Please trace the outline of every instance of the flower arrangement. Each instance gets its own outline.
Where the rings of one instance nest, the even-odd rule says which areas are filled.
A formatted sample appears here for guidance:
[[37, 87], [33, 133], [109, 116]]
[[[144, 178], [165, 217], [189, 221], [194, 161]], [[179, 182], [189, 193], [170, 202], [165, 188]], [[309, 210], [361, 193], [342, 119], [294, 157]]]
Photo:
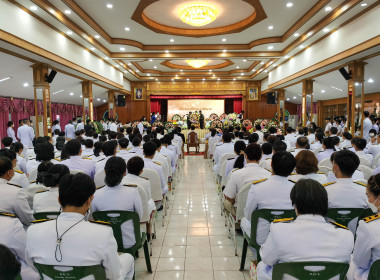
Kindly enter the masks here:
[[216, 128], [216, 130], [217, 134], [222, 133], [223, 133], [222, 129], [218, 128]]
[[242, 124], [243, 126], [247, 127], [248, 126], [252, 126], [252, 122], [248, 119], [247, 119], [243, 121]]
[[223, 123], [223, 127], [226, 128], [231, 127], [229, 126], [233, 126], [233, 124], [234, 124], [232, 120], [226, 119], [225, 119]]
[[[275, 127], [277, 130], [277, 134], [282, 134], [282, 132], [280, 128], [279, 127], [279, 123], [277, 119], [273, 118], [274, 119], [259, 119], [255, 120], [254, 125], [255, 127], [258, 123], [260, 125], [261, 129], [260, 131], [265, 133], [266, 132], [267, 132], [270, 127]], [[252, 133], [253, 131], [253, 127], [250, 131]]]
[[192, 113], [190, 117], [191, 120], [194, 121], [198, 121], [199, 119], [199, 114], [197, 113]]
[[222, 126], [222, 122], [219, 120], [213, 120], [212, 122], [211, 120], [210, 127], [213, 128], [221, 128]]
[[176, 121], [177, 122], [182, 120], [182, 117], [180, 115], [176, 114], [172, 117], [172, 121]]
[[213, 113], [209, 116], [209, 120], [214, 121], [212, 120], [217, 120], [218, 119], [218, 115], [214, 113]]
[[159, 121], [155, 121], [152, 126], [154, 128], [158, 127], [163, 126], [163, 123]]
[[139, 121], [134, 121], [132, 124], [132, 128], [138, 127], [137, 126], [139, 123]]
[[174, 129], [174, 124], [171, 122], [166, 122], [164, 127], [165, 127], [166, 130]]
[[143, 121], [142, 123], [144, 127], [151, 127], [151, 124], [147, 121]]
[[228, 119], [229, 119], [233, 121], [237, 119], [238, 114], [236, 113], [232, 113], [228, 114]]
[[227, 118], [227, 114], [223, 113], [223, 114], [219, 116], [219, 120], [223, 121], [225, 121], [223, 120]]

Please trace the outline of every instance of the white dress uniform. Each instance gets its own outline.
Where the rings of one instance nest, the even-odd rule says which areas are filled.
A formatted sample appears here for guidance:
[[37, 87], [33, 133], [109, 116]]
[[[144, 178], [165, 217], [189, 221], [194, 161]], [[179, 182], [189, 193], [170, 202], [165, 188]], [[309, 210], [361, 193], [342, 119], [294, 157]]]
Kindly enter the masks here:
[[12, 127], [8, 127], [7, 130], [7, 136], [12, 138], [13, 139], [13, 143], [18, 142], [13, 128]]
[[169, 157], [171, 162], [172, 172], [174, 173], [176, 169], [177, 159], [177, 158], [174, 152], [166, 147], [165, 146], [161, 146], [161, 148], [160, 153], [161, 153], [168, 156]]
[[152, 159], [144, 158], [144, 168], [146, 168], [156, 170], [160, 177], [162, 193], [163, 195], [167, 193], [169, 191], [167, 183], [167, 178], [165, 178], [163, 168], [161, 165], [153, 161]]
[[316, 138], [315, 139], [315, 135], [316, 134], [312, 133], [308, 135], [307, 136], [309, 143], [311, 143], [315, 142]]
[[154, 154], [153, 160], [162, 162], [164, 167], [165, 170], [166, 168], [169, 177], [173, 176], [172, 175], [172, 171], [171, 166], [168, 161], [168, 157], [166, 155], [162, 154], [161, 153], [156, 151], [155, 156]]
[[369, 271], [371, 266], [375, 261], [380, 259], [380, 235], [378, 234], [380, 231], [380, 220], [378, 214], [376, 218], [375, 215], [363, 219], [359, 223], [356, 233], [356, 239], [355, 246], [349, 271], [347, 275], [348, 280], [367, 280]]
[[95, 162], [89, 159], [82, 159], [81, 156], [77, 155], [78, 156], [70, 156], [70, 158], [65, 160], [59, 163], [65, 165], [71, 170], [78, 170], [82, 171], [93, 178], [95, 173]]
[[[112, 210], [136, 212], [139, 216], [141, 221], [143, 211], [142, 202], [138, 191], [136, 187], [123, 185], [123, 182], [117, 186], [113, 187], [106, 186], [99, 188], [95, 193], [91, 208], [92, 212], [101, 211], [108, 211]], [[126, 222], [121, 225], [123, 240], [123, 244], [124, 248], [130, 248], [136, 243], [133, 224], [131, 220]]]
[[107, 156], [103, 159], [100, 160], [95, 163], [95, 174], [102, 170], [104, 170], [106, 164], [108, 160], [109, 159], [115, 155], [110, 155], [112, 156]]
[[[234, 159], [231, 159], [227, 160], [226, 166], [226, 170], [225, 177], [227, 180], [230, 173], [234, 168], [235, 163], [238, 157], [237, 155]], [[244, 163], [243, 165], [245, 166], [247, 164], [245, 158], [244, 159]]]
[[17, 132], [17, 136], [20, 140], [20, 141], [24, 146], [24, 150], [26, 149], [25, 146], [27, 147], [31, 147], [33, 146], [32, 142], [34, 138], [35, 137], [33, 128], [26, 124], [23, 124], [23, 126], [19, 127]]
[[39, 191], [34, 195], [33, 202], [33, 209], [34, 213], [45, 212], [59, 212], [61, 207], [58, 201], [59, 192], [59, 188], [57, 187], [53, 187], [46, 190]]
[[127, 158], [129, 152], [128, 151], [127, 149], [122, 149], [117, 152], [117, 156], [123, 158], [125, 160], [126, 160], [126, 156]]
[[363, 139], [367, 140], [368, 141], [370, 137], [369, 136], [369, 132], [372, 128], [372, 123], [371, 121], [368, 117], [363, 120]]
[[94, 155], [93, 149], [91, 148], [86, 148], [82, 151], [81, 156], [82, 158], [86, 157], [90, 157]]
[[291, 152], [291, 153], [295, 158], [296, 156], [300, 151], [306, 150], [308, 149], [302, 148], [296, 148], [294, 152]]
[[110, 131], [112, 131], [117, 132], [117, 126], [113, 121], [110, 125]]
[[232, 172], [231, 175], [223, 192], [224, 195], [230, 198], [236, 198], [235, 203], [235, 208], [237, 205], [237, 195], [239, 191], [245, 184], [249, 182], [253, 182], [258, 180], [265, 179], [271, 176], [271, 172], [268, 171], [262, 168], [256, 163], [247, 163], [243, 168]]
[[22, 279], [32, 280], [36, 280], [40, 279], [38, 272], [34, 268], [34, 266], [27, 266], [25, 259], [25, 252], [27, 241], [26, 232], [21, 222], [14, 216], [10, 216], [0, 215], [0, 244], [2, 244], [9, 248], [16, 257], [21, 264], [21, 274]]
[[353, 146], [352, 145], [351, 140], [346, 139], [341, 142], [340, 143], [338, 146], [339, 149], [343, 149], [344, 147], [348, 148]]
[[[260, 209], [278, 209], [285, 210], [293, 208], [290, 198], [290, 192], [294, 185], [295, 184], [284, 177], [276, 175], [272, 175], [267, 179], [252, 185], [247, 198], [246, 206], [244, 210], [244, 217], [241, 222], [241, 228], [246, 234], [250, 236], [251, 228], [251, 216], [253, 211]], [[266, 221], [258, 221], [257, 239], [257, 243], [261, 245], [265, 242], [269, 232], [269, 223]]]
[[[39, 168], [38, 167], [42, 162], [43, 161], [38, 161], [35, 159], [29, 159], [26, 165], [27, 173], [28, 174], [29, 174], [31, 170], [35, 169]], [[50, 160], [50, 162], [54, 164], [59, 164], [60, 162], [54, 159]]]
[[10, 181], [8, 182], [10, 183], [18, 185], [25, 189], [29, 187], [29, 181], [25, 173], [19, 170], [14, 169], [14, 175]]
[[294, 222], [286, 223], [279, 222], [270, 224], [270, 232], [267, 240], [261, 248], [260, 253], [262, 260], [258, 265], [257, 270], [258, 279], [263, 280], [268, 280], [272, 279], [272, 268], [276, 263], [291, 262], [315, 261], [330, 262], [338, 262], [349, 263], [351, 254], [354, 244], [354, 238], [351, 232], [345, 229], [337, 227], [325, 221], [324, 217], [317, 215], [300, 215]]
[[285, 138], [284, 140], [289, 142], [292, 147], [295, 147], [296, 141], [297, 141], [297, 137], [295, 133], [290, 133], [292, 134], [288, 134], [283, 138]]
[[24, 225], [29, 226], [32, 221], [34, 220], [33, 213], [29, 206], [26, 193], [21, 186], [17, 186], [10, 183], [7, 180], [0, 178], [0, 211], [15, 214], [20, 220]]
[[263, 139], [264, 133], [260, 131], [256, 130], [258, 131], [253, 132], [257, 134], [258, 134], [259, 138], [258, 143], [263, 143]]
[[156, 210], [156, 206], [152, 198], [151, 193], [151, 189], [150, 182], [148, 179], [128, 173], [123, 179], [122, 182], [122, 184], [137, 184], [143, 187], [147, 195], [148, 201], [148, 205], [149, 215], [152, 211]]
[[78, 123], [75, 129], [77, 131], [85, 129], [84, 128], [84, 123], [82, 122], [80, 123]]
[[26, 173], [27, 169], [26, 170], [27, 160], [24, 156], [17, 154], [17, 164], [22, 172]]
[[[105, 269], [107, 279], [132, 279], [134, 272], [134, 258], [129, 254], [123, 254], [118, 257], [117, 248], [117, 244], [111, 227], [106, 225], [96, 224], [82, 220], [84, 216], [78, 213], [66, 212], [60, 214], [57, 220], [48, 221], [32, 225], [27, 231], [27, 236], [26, 259], [29, 265], [36, 263], [63, 266], [83, 266], [102, 265]], [[62, 261], [58, 262], [55, 257], [55, 253], [57, 245], [57, 240], [56, 223], [58, 226], [58, 232], [60, 236], [68, 229], [79, 221], [79, 223], [66, 232], [63, 236], [61, 245], [62, 257]]]
[[71, 139], [75, 139], [75, 126], [72, 124], [68, 123], [65, 127], [65, 132], [66, 138]]
[[132, 146], [132, 148], [128, 148], [128, 152], [132, 153], [136, 153], [142, 156], [143, 154], [143, 148], [140, 146]]
[[263, 161], [265, 161], [267, 159], [271, 159], [273, 155], [272, 153], [270, 154], [262, 154], [262, 157], [260, 162]]
[[137, 126], [137, 128], [138, 128], [141, 135], [143, 134], [143, 132], [144, 128], [142, 123], [140, 121]]
[[218, 146], [216, 146], [213, 159], [214, 159], [214, 165], [213, 170], [215, 174], [219, 174], [219, 169], [221, 164], [220, 161], [223, 156], [224, 155], [230, 153], [234, 153], [234, 143], [230, 142], [232, 143], [224, 143]]
[[61, 127], [60, 124], [57, 124], [53, 126], [52, 129], [53, 132], [58, 129], [60, 131], [61, 131]]
[[102, 126], [104, 131], [108, 130], [107, 129], [107, 125], [104, 121], [102, 124]]
[[310, 150], [314, 151], [315, 150], [322, 147], [322, 145], [320, 141], [316, 141], [315, 143], [310, 145]]
[[130, 158], [131, 159], [133, 157], [137, 156], [142, 158], [143, 159], [144, 159], [143, 155], [139, 153], [133, 152], [129, 152], [125, 154], [124, 154], [123, 158], [126, 162], [127, 164]]
[[299, 174], [292, 174], [287, 178], [290, 180], [296, 182], [301, 179], [312, 179], [318, 182], [323, 185], [327, 183], [327, 179], [326, 174], [322, 173], [310, 173], [305, 175]]
[[331, 127], [332, 127], [331, 121], [330, 123], [329, 121], [326, 125], [324, 132], [329, 132]]
[[368, 149], [368, 153], [374, 156], [374, 157], [378, 154], [380, 153], [380, 145], [378, 144], [374, 145], [376, 144], [372, 144]]
[[266, 160], [262, 161], [260, 161], [260, 165], [259, 163], [260, 167], [261, 167], [267, 170], [272, 170], [272, 165], [271, 167], [272, 162], [272, 158], [267, 158]]
[[321, 151], [316, 155], [319, 162], [323, 160], [324, 159], [329, 158], [330, 160], [331, 154], [333, 154], [335, 151], [332, 149], [327, 149], [323, 151]]
[[370, 162], [370, 166], [372, 166], [373, 160], [373, 155], [368, 153], [366, 153], [363, 151], [356, 151], [357, 156], [359, 157], [363, 157], [369, 161]]
[[[364, 180], [364, 176], [362, 172], [358, 170], [355, 170], [354, 174], [352, 175], [352, 179], [353, 181], [360, 180]], [[338, 180], [332, 171], [329, 171], [327, 175], [327, 181], [328, 183], [332, 182], [336, 182]]]

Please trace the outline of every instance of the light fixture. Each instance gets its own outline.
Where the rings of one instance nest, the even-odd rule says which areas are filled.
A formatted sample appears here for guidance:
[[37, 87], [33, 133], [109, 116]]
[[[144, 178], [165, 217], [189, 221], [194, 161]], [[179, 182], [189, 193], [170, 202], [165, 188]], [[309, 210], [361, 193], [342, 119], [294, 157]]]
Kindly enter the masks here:
[[374, 81], [371, 77], [369, 80], [368, 78], [368, 83], [373, 83]]
[[235, 67], [238, 69], [241, 67], [237, 66]]
[[158, 81], [157, 77], [155, 80]]
[[264, 70], [265, 73], [269, 72], [267, 71], [269, 70]]
[[292, 2], [288, 2], [286, 5], [286, 7], [292, 7], [293, 5], [293, 3]]
[[166, 53], [169, 53], [169, 50], [165, 50]]
[[290, 57], [287, 55], [283, 58], [288, 59]]
[[124, 30], [126, 31], [130, 31], [130, 28], [129, 27], [125, 27]]
[[68, 36], [69, 35], [72, 35], [74, 33], [71, 31], [67, 31]]
[[267, 47], [269, 51], [270, 50], [273, 49], [273, 46], [272, 45]]
[[268, 29], [271, 30], [274, 28], [271, 24], [269, 27], [268, 25]]
[[174, 39], [170, 39], [170, 42], [174, 42]]
[[150, 76], [152, 74], [148, 73], [147, 76]]
[[178, 75], [175, 75], [176, 78], [178, 78]]
[[236, 81], [236, 78], [234, 78], [233, 81]]
[[367, 3], [362, 3], [361, 6], [364, 7], [368, 5]]
[[194, 26], [203, 26], [213, 22], [216, 18], [219, 12], [217, 7], [211, 4], [207, 3], [191, 3], [181, 7], [178, 11], [181, 20], [185, 23]]
[[288, 101], [291, 99], [289, 98], [285, 99]]
[[296, 99], [296, 96], [293, 96], [293, 99]]
[[262, 65], [265, 63], [263, 62], [259, 63]]
[[52, 94], [56, 94], [64, 91], [65, 90], [61, 90], [57, 91], [52, 93]]
[[227, 40], [228, 39], [224, 38], [223, 37], [222, 42], [226, 42]]
[[244, 76], [244, 73], [239, 74], [242, 76]]
[[331, 11], [332, 9], [332, 7], [328, 6], [326, 8], [325, 6], [325, 11]]
[[220, 78], [216, 79], [219, 81], [220, 81]]
[[113, 9], [113, 5], [111, 4], [107, 4], [107, 6], [106, 4], [107, 8], [111, 9], [112, 7]]
[[322, 30], [326, 33], [330, 31], [330, 29], [329, 28], [325, 28]]
[[89, 48], [93, 51], [95, 50], [95, 47], [93, 47]]
[[97, 39], [99, 39], [101, 37], [98, 35], [93, 36]]
[[355, 86], [359, 86], [359, 83], [357, 82], [355, 82]]
[[325, 90], [321, 90], [321, 93], [325, 93]]
[[37, 7], [36, 6], [32, 6], [31, 5], [30, 10], [35, 11], [37, 10]]
[[129, 66], [133, 65], [129, 62], [128, 65]]
[[81, 98], [84, 96], [80, 95], [80, 99]]
[[299, 33], [294, 33], [294, 36], [297, 37], [299, 36]]
[[174, 79], [170, 79], [173, 81], [174, 83]]
[[28, 83], [24, 83], [23, 85], [24, 87], [28, 87], [29, 84]]
[[308, 38], [309, 37], [314, 33], [311, 31], [307, 33]]
[[273, 67], [277, 67], [277, 65], [275, 64], [273, 64]]
[[273, 62], [272, 61], [267, 64], [270, 65], [273, 63]]
[[333, 86], [329, 86], [332, 88], [339, 91], [343, 92], [343, 90], [339, 88]]
[[154, 66], [154, 69], [157, 69], [157, 66]]
[[183, 72], [183, 69], [180, 69], [180, 72]]
[[137, 68], [136, 71], [136, 72], [140, 72]]
[[124, 47], [120, 47], [121, 52], [122, 51], [125, 51], [125, 48]]
[[97, 98], [97, 101], [100, 101], [100, 98]]
[[103, 59], [107, 60], [110, 58], [106, 57]]
[[185, 62], [189, 65], [194, 68], [201, 68], [207, 65], [210, 61], [208, 60], [200, 60], [197, 59], [193, 60], [185, 60]]
[[73, 96], [75, 94], [72, 92], [70, 92], [70, 95]]
[[210, 72], [212, 72], [211, 68], [209, 71]]
[[106, 100], [103, 100], [103, 102], [106, 102]]
[[187, 81], [189, 81], [189, 78], [187, 78]]
[[65, 10], [64, 13], [69, 15], [70, 13], [71, 15], [71, 11], [69, 10]]
[[148, 60], [151, 62], [154, 60], [150, 59]]
[[300, 45], [299, 48], [303, 49], [305, 47], [302, 45]]
[[248, 60], [244, 59], [243, 58], [243, 62], [246, 62]]
[[129, 72], [125, 70], [124, 73], [125, 73]]
[[8, 76], [8, 77], [0, 79], [0, 83], [1, 82], [11, 79], [13, 77]]
[[205, 78], [201, 79], [204, 81], [205, 81]]

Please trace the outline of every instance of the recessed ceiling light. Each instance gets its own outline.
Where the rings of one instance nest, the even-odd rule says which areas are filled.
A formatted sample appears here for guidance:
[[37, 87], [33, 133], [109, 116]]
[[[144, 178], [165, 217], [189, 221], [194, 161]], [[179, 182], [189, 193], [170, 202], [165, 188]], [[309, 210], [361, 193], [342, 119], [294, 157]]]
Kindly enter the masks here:
[[329, 86], [332, 88], [339, 91], [343, 92], [343, 90], [339, 88], [333, 86]]
[[166, 53], [169, 53], [169, 50], [165, 50]]
[[123, 28], [126, 30], [124, 31], [130, 31], [130, 28], [128, 27]]
[[246, 62], [248, 60], [244, 59], [243, 58], [243, 62]]
[[175, 75], [176, 79], [178, 76], [179, 75]]
[[110, 58], [106, 57], [103, 59], [107, 60]]
[[136, 72], [140, 72], [137, 68], [136, 71]]
[[225, 53], [228, 51], [225, 49], [222, 51]]
[[80, 95], [80, 99], [81, 98], [84, 96]]
[[278, 65], [274, 64], [273, 63], [273, 67], [276, 67]]
[[205, 81], [205, 78], [201, 79], [204, 81]]
[[364, 7], [368, 5], [367, 3], [362, 3], [361, 6]]
[[113, 5], [111, 4], [107, 4], [107, 6], [106, 4], [107, 8], [111, 9], [112, 7], [113, 9]]
[[74, 33], [71, 31], [67, 31], [68, 36], [69, 35], [72, 35]]
[[174, 39], [170, 39], [170, 42], [174, 42]]
[[28, 87], [29, 84], [28, 83], [24, 83], [23, 85], [24, 87]]
[[73, 96], [75, 94], [72, 92], [70, 92], [70, 95]]
[[368, 78], [368, 83], [373, 83], [374, 81], [371, 77], [369, 80]]
[[154, 69], [158, 68], [156, 67], [158, 66], [154, 66]]
[[235, 81], [236, 81], [236, 78], [232, 79]]
[[273, 63], [273, 62], [272, 61], [267, 64], [270, 65]]
[[308, 38], [309, 37], [314, 33], [311, 31], [307, 33]]
[[235, 67], [238, 69], [241, 67], [237, 66]]
[[148, 60], [151, 62], [154, 60], [150, 59]]
[[215, 77], [215, 74], [213, 74], [213, 77]]
[[69, 15], [70, 13], [71, 15], [71, 11], [69, 10], [65, 10], [64, 13]]
[[99, 39], [101, 37], [98, 35], [93, 36], [97, 39]]
[[274, 28], [271, 24], [269, 27], [268, 25], [268, 29], [271, 30]]
[[296, 96], [293, 96], [293, 99], [296, 99]]
[[228, 39], [224, 38], [223, 37], [222, 42], [226, 42], [227, 40]]
[[187, 78], [187, 81], [189, 81], [189, 78]]
[[294, 33], [294, 36], [297, 37], [299, 36], [299, 33]]
[[325, 11], [331, 11], [332, 9], [332, 7], [328, 6], [325, 8]]
[[267, 71], [269, 70], [264, 70], [265, 73], [269, 72]]
[[180, 69], [180, 72], [183, 72], [183, 69]]
[[150, 76], [150, 73], [148, 73], [147, 76]]
[[124, 73], [127, 73], [129, 71], [124, 71]]
[[100, 101], [100, 98], [97, 98], [97, 101]]
[[36, 11], [37, 9], [37, 7], [36, 6], [32, 6], [31, 5], [30, 10]]
[[273, 46], [268, 46], [268, 50], [274, 49], [273, 48]]
[[263, 62], [259, 63], [262, 65], [265, 63]]
[[59, 93], [64, 91], [65, 90], [61, 90], [51, 93], [54, 94]]
[[325, 93], [325, 90], [321, 90], [321, 93]]
[[95, 50], [95, 47], [93, 47], [89, 48], [93, 51]]
[[103, 102], [106, 102], [106, 100], [103, 100]]
[[122, 51], [125, 51], [125, 48], [124, 47], [120, 47], [121, 52]]
[[155, 80], [158, 81], [157, 77]]
[[173, 81], [174, 81], [174, 79], [170, 79]]
[[299, 48], [303, 49], [305, 47], [302, 45], [300, 45]]
[[330, 31], [330, 29], [329, 28], [325, 28], [322, 30], [326, 33]]
[[357, 82], [355, 82], [355, 86], [359, 86], [359, 83]]
[[209, 71], [210, 72], [212, 72], [211, 68]]
[[291, 99], [289, 98], [285, 99], [288, 101]]
[[292, 2], [288, 2], [286, 5], [286, 7], [292, 7], [293, 5], [293, 3]]

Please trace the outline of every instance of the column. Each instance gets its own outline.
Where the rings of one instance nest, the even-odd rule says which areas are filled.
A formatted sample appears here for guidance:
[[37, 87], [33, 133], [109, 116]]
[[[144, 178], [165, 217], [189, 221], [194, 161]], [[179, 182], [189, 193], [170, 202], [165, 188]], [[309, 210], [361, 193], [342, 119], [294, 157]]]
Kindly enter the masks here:
[[354, 136], [356, 131], [360, 132], [360, 136], [363, 136], [363, 123], [364, 101], [364, 62], [358, 62], [354, 61], [349, 64], [349, 72], [352, 78], [348, 82], [348, 94], [347, 111], [348, 115], [346, 120], [350, 122], [350, 133]]
[[[33, 80], [35, 103], [35, 115], [36, 119], [35, 123], [36, 129], [36, 137], [47, 135], [51, 132], [52, 127], [51, 122], [51, 109], [50, 90], [50, 86], [46, 79], [49, 73], [48, 65], [43, 64], [36, 64], [32, 65], [33, 71]], [[42, 101], [43, 107], [43, 115], [41, 119], [38, 113], [38, 105], [39, 101]], [[42, 123], [42, 129], [40, 129], [40, 123]]]
[[109, 118], [113, 118], [113, 120], [116, 116], [115, 111], [115, 91], [111, 90], [109, 90], [108, 92], [107, 90], [108, 96], [108, 104]]
[[308, 114], [307, 113], [307, 100], [309, 95], [309, 100], [313, 92], [313, 80], [309, 79], [305, 79], [307, 80], [303, 80], [302, 85], [302, 125], [305, 126], [306, 126], [307, 118]]
[[280, 121], [282, 117], [283, 122], [285, 122], [285, 90], [283, 89], [278, 89], [277, 92], [277, 119]]
[[83, 121], [85, 124], [86, 118], [86, 108], [88, 112], [88, 117], [92, 123], [94, 119], [93, 108], [93, 98], [92, 85], [92, 81], [83, 81], [82, 83], [81, 81], [82, 87], [83, 107]]

